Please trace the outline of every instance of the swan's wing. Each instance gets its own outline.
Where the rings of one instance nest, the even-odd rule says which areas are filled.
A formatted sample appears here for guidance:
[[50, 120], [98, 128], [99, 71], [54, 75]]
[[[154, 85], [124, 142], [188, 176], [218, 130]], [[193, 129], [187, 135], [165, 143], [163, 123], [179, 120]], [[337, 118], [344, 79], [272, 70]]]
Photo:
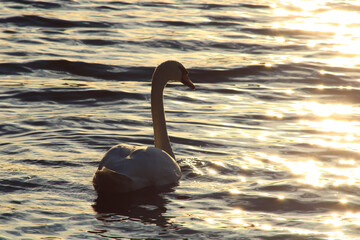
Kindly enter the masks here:
[[111, 165], [115, 163], [124, 159], [128, 158], [133, 151], [135, 151], [135, 147], [134, 146], [124, 145], [116, 145], [109, 149], [107, 152], [104, 156], [99, 165], [98, 170], [102, 169], [105, 165], [108, 168], [113, 169], [113, 167]]
[[96, 191], [101, 192], [115, 193], [120, 192], [127, 192], [144, 187], [150, 184], [147, 178], [142, 175], [139, 170], [143, 167], [142, 162], [132, 158], [132, 153], [138, 150], [143, 148], [135, 146], [123, 145], [116, 145], [110, 149], [105, 155], [101, 161], [99, 165], [98, 169], [95, 173], [93, 180], [93, 184]]
[[118, 173], [105, 167], [102, 167], [102, 169], [96, 171], [93, 180], [93, 184], [96, 191], [100, 192], [104, 192], [113, 193], [117, 191], [122, 192], [132, 191], [133, 181], [128, 175]]
[[99, 167], [94, 176], [93, 182], [95, 189], [99, 192], [126, 192], [140, 189], [149, 186], [161, 186], [176, 183], [179, 179], [181, 175], [180, 168], [174, 159], [167, 153], [160, 149], [152, 147], [141, 147], [122, 145], [118, 145], [111, 148], [105, 155], [100, 163]]
[[[140, 148], [132, 152], [129, 157], [133, 163], [137, 162], [132, 166], [136, 167], [136, 174], [140, 179], [140, 177], [145, 178], [153, 185], [158, 186], [165, 185], [177, 182], [181, 176], [181, 172], [180, 168], [176, 162], [169, 154], [162, 150], [154, 147], [147, 147], [145, 148]], [[135, 170], [134, 173], [135, 176]]]

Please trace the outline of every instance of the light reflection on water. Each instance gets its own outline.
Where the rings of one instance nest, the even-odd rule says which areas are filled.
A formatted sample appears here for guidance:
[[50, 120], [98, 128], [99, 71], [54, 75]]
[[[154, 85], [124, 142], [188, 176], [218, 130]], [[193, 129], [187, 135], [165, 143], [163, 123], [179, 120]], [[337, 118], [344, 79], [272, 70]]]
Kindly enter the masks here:
[[[2, 51], [0, 70], [4, 72], [1, 78], [0, 122], [2, 154], [0, 188], [3, 192], [0, 204], [4, 219], [0, 234], [4, 233], [9, 239], [20, 235], [25, 238], [51, 237], [78, 238], [133, 238], [222, 238], [235, 239], [240, 236], [248, 238], [290, 239], [295, 238], [328, 239], [353, 239], [359, 236], [360, 214], [358, 191], [360, 180], [359, 153], [360, 115], [359, 96], [360, 25], [353, 19], [359, 19], [359, 5], [353, 1], [264, 1], [185, 2], [169, 0], [165, 3], [84, 1], [61, 3], [59, 9], [37, 9], [35, 3], [26, 8], [16, 1], [2, 2], [5, 10], [1, 19], [5, 26], [0, 33]], [[149, 101], [149, 80], [153, 67], [168, 58], [180, 60], [189, 70], [191, 77], [197, 86], [197, 91], [188, 91], [175, 84], [167, 88], [165, 102], [169, 131], [175, 152], [183, 171], [180, 184], [167, 192], [137, 196], [123, 196], [108, 202], [97, 198], [91, 186], [91, 177], [106, 149], [117, 143], [133, 143], [137, 145], [151, 145], [153, 141]], [[67, 20], [70, 27], [60, 21], [58, 26], [50, 26], [53, 19]], [[37, 17], [40, 11], [43, 18], [52, 18], [48, 22]], [[12, 19], [13, 14], [21, 19]]]
[[[269, 5], [273, 8], [273, 14], [281, 19], [272, 23], [273, 28], [280, 30], [285, 29], [313, 32], [315, 36], [328, 36], [318, 40], [313, 39], [305, 40], [304, 44], [310, 48], [316, 48], [323, 51], [334, 52], [333, 57], [328, 57], [320, 59], [312, 59], [332, 66], [345, 67], [353, 67], [359, 64], [359, 61], [360, 25], [353, 21], [359, 17], [359, 13], [350, 8], [343, 7], [343, 9], [333, 9], [328, 2], [320, 1], [292, 1], [291, 3], [283, 1]], [[288, 39], [281, 36], [276, 38], [278, 42], [286, 43], [290, 42], [294, 39]], [[309, 60], [301, 57], [294, 56], [289, 58], [297, 62], [304, 62]], [[284, 18], [291, 18], [291, 20], [283, 21]]]

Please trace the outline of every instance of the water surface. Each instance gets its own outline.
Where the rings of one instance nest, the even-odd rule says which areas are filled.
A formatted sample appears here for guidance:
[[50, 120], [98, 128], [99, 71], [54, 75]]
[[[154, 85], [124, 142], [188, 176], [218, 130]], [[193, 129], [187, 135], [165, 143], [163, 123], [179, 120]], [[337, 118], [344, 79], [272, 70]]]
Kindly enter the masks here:
[[[0, 239], [104, 239], [129, 238], [250, 239], [360, 239], [359, 157], [360, 113], [360, 49], [359, 5], [357, 1], [233, 1], [135, 1], [5, 0], [0, 2], [0, 58], [0, 155]], [[178, 84], [172, 84], [166, 88], [165, 106], [169, 132], [174, 152], [183, 172], [179, 185], [169, 189], [148, 190], [135, 194], [100, 199], [93, 189], [91, 179], [103, 154], [114, 144], [153, 145], [153, 138], [149, 99], [151, 76], [155, 66], [168, 59], [178, 60], [186, 66], [197, 89], [192, 91]]]

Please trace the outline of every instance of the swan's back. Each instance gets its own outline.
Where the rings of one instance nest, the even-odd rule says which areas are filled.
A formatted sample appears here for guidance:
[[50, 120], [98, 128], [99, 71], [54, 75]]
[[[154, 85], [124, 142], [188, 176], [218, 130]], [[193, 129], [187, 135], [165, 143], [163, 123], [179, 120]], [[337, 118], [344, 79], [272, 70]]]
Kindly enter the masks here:
[[136, 147], [124, 145], [118, 145], [111, 148], [105, 155], [100, 163], [99, 167], [94, 176], [93, 181], [94, 187], [98, 192], [115, 193], [128, 192], [151, 186], [162, 186], [177, 183], [181, 175], [180, 168], [174, 159], [168, 154], [162, 150], [154, 147]]

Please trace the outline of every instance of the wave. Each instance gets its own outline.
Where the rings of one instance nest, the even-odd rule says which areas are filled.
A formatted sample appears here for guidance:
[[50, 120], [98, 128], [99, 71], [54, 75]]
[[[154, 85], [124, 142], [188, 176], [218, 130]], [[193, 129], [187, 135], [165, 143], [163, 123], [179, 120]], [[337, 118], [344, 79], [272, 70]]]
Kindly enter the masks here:
[[[329, 2], [325, 4], [326, 6], [331, 8], [332, 9], [342, 10], [347, 11], [354, 11], [358, 13], [360, 10], [360, 6], [356, 4], [351, 4], [357, 2], [344, 2], [340, 1], [340, 2], [335, 1], [333, 2]], [[322, 10], [324, 9], [320, 9], [318, 10]]]
[[[115, 25], [114, 23], [106, 22], [84, 21], [72, 21], [55, 18], [48, 18], [35, 15], [20, 15], [22, 16], [17, 16], [2, 18], [0, 19], [0, 23], [5, 24], [11, 24], [22, 27], [38, 27], [59, 28], [108, 28]], [[119, 23], [115, 23], [118, 25]]]
[[48, 101], [60, 103], [84, 103], [88, 104], [92, 102], [97, 102], [116, 101], [126, 99], [139, 99], [143, 100], [145, 98], [142, 94], [123, 92], [118, 91], [100, 90], [71, 90], [63, 89], [65, 90], [51, 89], [47, 89], [40, 91], [32, 91], [22, 92], [18, 93], [8, 92], [4, 94], [5, 96], [0, 97], [0, 99], [9, 98], [16, 98], [21, 100], [25, 102], [44, 101]]
[[336, 101], [334, 102], [348, 103], [355, 104], [360, 103], [360, 90], [358, 89], [351, 89], [332, 87], [329, 87], [325, 88], [304, 88], [298, 89], [308, 94], [314, 96], [318, 96], [316, 95], [322, 96], [322, 99], [326, 100], [329, 102]]
[[153, 21], [153, 23], [159, 23], [163, 25], [174, 26], [186, 26], [184, 27], [191, 26], [196, 26], [196, 24], [190, 22], [178, 21]]
[[82, 42], [82, 43], [87, 45], [104, 46], [115, 45], [120, 43], [122, 42], [110, 40], [98, 39], [84, 39], [80, 41]]
[[29, 159], [24, 159], [26, 160], [22, 160], [21, 163], [34, 165], [38, 166], [51, 167], [57, 168], [70, 167], [81, 167], [82, 165], [83, 164], [79, 164], [68, 161], [58, 160], [47, 160]]
[[[261, 197], [257, 195], [253, 196], [243, 195], [242, 194], [235, 196], [231, 197], [227, 200], [230, 206], [234, 208], [240, 207], [245, 210], [254, 211], [276, 212], [279, 213], [289, 212], [304, 213], [308, 213], [328, 211], [357, 211], [360, 209], [360, 205], [356, 204], [340, 205], [337, 199], [333, 201], [329, 200], [320, 199], [312, 198], [304, 200], [300, 200], [295, 198], [288, 198], [284, 201], [279, 201], [279, 199], [275, 197]], [[293, 185], [288, 187], [294, 189]]]
[[0, 192], [6, 193], [10, 193], [10, 192], [27, 190], [28, 191], [30, 189], [37, 189], [41, 188], [42, 184], [38, 183], [35, 181], [31, 179], [30, 180], [24, 177], [22, 179], [19, 175], [19, 177], [13, 177], [10, 179], [0, 179]]
[[8, 135], [21, 134], [25, 132], [29, 132], [31, 130], [20, 126], [16, 124], [8, 123], [3, 123], [1, 124], [0, 125], [0, 131], [1, 135]]
[[[282, 73], [277, 81], [280, 82], [292, 83], [296, 82], [317, 85], [323, 83], [338, 85], [349, 83], [346, 79], [330, 73], [323, 75], [319, 74], [319, 70], [323, 70], [336, 73], [345, 71], [349, 73], [356, 73], [356, 69], [327, 67], [311, 64], [299, 63], [297, 64], [293, 63], [291, 64], [283, 64], [275, 65], [270, 68], [262, 64], [256, 65], [251, 65], [234, 68], [222, 68], [221, 66], [210, 68], [195, 68], [189, 69], [191, 78], [198, 83], [214, 83], [240, 81], [244, 82], [261, 83], [269, 81], [266, 76], [272, 76], [275, 73]], [[134, 67], [111, 65], [105, 64], [84, 62], [61, 59], [62, 60], [39, 60], [21, 63], [0, 63], [0, 75], [18, 75], [26, 73], [36, 73], [38, 71], [49, 71], [58, 72], [62, 74], [92, 78], [97, 79], [120, 81], [131, 81], [146, 82], [150, 80], [154, 67]], [[265, 76], [261, 78], [253, 79], [257, 76]]]
[[242, 28], [241, 30], [244, 32], [255, 34], [265, 35], [272, 36], [283, 36], [301, 38], [301, 36], [303, 36], [307, 39], [312, 38], [320, 39], [321, 37], [328, 38], [332, 36], [336, 34], [331, 32], [310, 31], [291, 29], [282, 29], [262, 28]]
[[198, 8], [203, 9], [209, 10], [210, 9], [227, 8], [232, 8], [234, 7], [239, 8], [243, 7], [241, 8], [261, 9], [265, 9], [270, 7], [266, 5], [256, 4], [221, 4], [215, 3], [211, 4], [211, 3], [209, 4], [198, 4]]
[[191, 22], [179, 21], [154, 21], [151, 23], [161, 24], [161, 26], [166, 27], [170, 27], [174, 26], [179, 27], [191, 27], [210, 26], [235, 26], [240, 25], [242, 24], [234, 21], [228, 21], [220, 20], [222, 21], [199, 22], [195, 23]]
[[[302, 87], [296, 90], [309, 94], [316, 95], [329, 95], [330, 97], [334, 95], [341, 97], [344, 101], [359, 102], [358, 91], [346, 89], [335, 89], [331, 88], [320, 91], [315, 87], [311, 87], [325, 84], [328, 86], [349, 86], [349, 78], [345, 76], [338, 76], [336, 72], [347, 72], [349, 75], [358, 73], [355, 68], [346, 68], [323, 66], [317, 64], [303, 63], [291, 63], [289, 64], [279, 64], [271, 67], [267, 67], [263, 64], [245, 66], [233, 68], [224, 68], [220, 66], [211, 68], [193, 68], [189, 69], [191, 79], [196, 83], [214, 83], [239, 82], [253, 84], [263, 84], [275, 81], [278, 83], [295, 84], [307, 84], [308, 87]], [[54, 73], [58, 73], [62, 79], [64, 74], [73, 78], [82, 77], [82, 81], [92, 81], [97, 80], [149, 82], [155, 67], [135, 67], [112, 65], [97, 63], [73, 61], [61, 59], [59, 60], [41, 60], [19, 63], [0, 63], [0, 75], [15, 75], [30, 74], [34, 75], [41, 74], [42, 77], [48, 71], [49, 76]], [[75, 101], [75, 102], [88, 101], [91, 99], [97, 99], [101, 101], [108, 101], [108, 98], [119, 100], [125, 97], [131, 98], [142, 99], [138, 96], [131, 96], [126, 93], [120, 92], [110, 92], [82, 89], [83, 92], [77, 92], [78, 90], [65, 91], [56, 89], [47, 89], [49, 90], [20, 93], [4, 92], [0, 98], [12, 97], [21, 99], [25, 101], [35, 101], [46, 100], [58, 102]], [[220, 93], [227, 93], [232, 94], [230, 89], [225, 90], [220, 88], [216, 90]], [[289, 99], [290, 96], [278, 94], [279, 99]], [[319, 70], [326, 70], [327, 74], [320, 74]], [[71, 94], [81, 94], [81, 97], [71, 96]], [[271, 78], [275, 73], [279, 77], [276, 79]], [[239, 94], [238, 90], [233, 94]], [[97, 42], [99, 45], [103, 42]], [[260, 85], [255, 88], [259, 89]]]
[[35, 61], [21, 63], [0, 63], [0, 75], [16, 75], [25, 73], [29, 73], [37, 71], [45, 70], [49, 70], [78, 76], [91, 77], [99, 79], [112, 80], [133, 81], [147, 79], [152, 75], [153, 68], [141, 67], [131, 68], [121, 67], [102, 64], [94, 63], [81, 62], [77, 61], [61, 60], [39, 60]]
[[235, 22], [255, 22], [255, 20], [249, 18], [243, 17], [226, 16], [222, 15], [208, 15], [207, 18], [211, 20], [218, 21]]
[[26, 5], [27, 8], [29, 4], [30, 5], [35, 8], [46, 9], [51, 9], [58, 8], [62, 7], [62, 5], [57, 3], [51, 2], [40, 1], [22, 0], [5, 0], [2, 2], [6, 2], [22, 4]]

